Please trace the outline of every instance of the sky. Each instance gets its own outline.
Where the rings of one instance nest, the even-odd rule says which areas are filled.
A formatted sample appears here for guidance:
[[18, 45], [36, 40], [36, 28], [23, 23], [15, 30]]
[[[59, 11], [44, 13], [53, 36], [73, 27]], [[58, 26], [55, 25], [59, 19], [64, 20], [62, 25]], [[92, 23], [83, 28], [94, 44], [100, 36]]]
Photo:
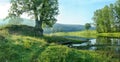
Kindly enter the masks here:
[[[92, 18], [94, 14], [94, 11], [98, 9], [102, 8], [106, 5], [110, 5], [108, 4], [113, 3], [117, 0], [59, 0], [59, 15], [57, 17], [57, 21], [58, 19], [57, 23], [68, 24], [75, 24], [79, 25], [77, 24], [82, 25], [84, 25], [86, 23], [91, 23], [93, 22]], [[6, 17], [8, 13], [8, 9], [10, 8], [10, 0], [0, 0], [0, 19], [2, 19]], [[28, 18], [29, 17], [25, 14], [21, 16], [24, 18]]]

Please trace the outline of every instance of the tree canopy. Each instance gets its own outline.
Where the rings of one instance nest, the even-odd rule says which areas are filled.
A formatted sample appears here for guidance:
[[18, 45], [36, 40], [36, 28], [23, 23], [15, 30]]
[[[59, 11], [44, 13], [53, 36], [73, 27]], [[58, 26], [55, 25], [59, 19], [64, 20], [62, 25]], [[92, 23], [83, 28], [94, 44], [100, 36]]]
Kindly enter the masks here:
[[85, 26], [86, 31], [87, 30], [90, 29], [91, 25], [90, 23], [86, 23]]
[[96, 10], [94, 13], [93, 19], [96, 25], [96, 28], [97, 32], [102, 33], [107, 32], [105, 33], [112, 32], [120, 32], [120, 0], [116, 0], [118, 1], [113, 4], [108, 5], [107, 4], [104, 8]]
[[58, 0], [11, 0], [11, 7], [9, 11], [9, 16], [8, 17], [10, 18], [21, 17], [22, 14], [28, 14], [28, 16], [33, 17], [31, 18], [35, 19], [36, 23], [35, 28], [36, 28], [36, 32], [37, 34], [41, 34], [42, 36], [43, 32], [42, 26], [43, 24], [46, 25], [51, 26], [57, 21], [56, 18], [56, 14], [57, 16], [59, 11], [58, 8]]

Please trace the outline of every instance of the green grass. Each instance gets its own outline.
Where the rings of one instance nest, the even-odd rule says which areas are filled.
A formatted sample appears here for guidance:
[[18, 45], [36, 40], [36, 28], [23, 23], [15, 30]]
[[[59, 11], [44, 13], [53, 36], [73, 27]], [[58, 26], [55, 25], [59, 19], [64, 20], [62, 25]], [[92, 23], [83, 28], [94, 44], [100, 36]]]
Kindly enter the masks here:
[[95, 52], [87, 51], [78, 50], [69, 48], [65, 46], [55, 45], [51, 45], [47, 48], [45, 49], [47, 50], [43, 50], [45, 51], [40, 54], [42, 55], [40, 55], [38, 60], [41, 62], [102, 62], [100, 61], [104, 62], [105, 61], [106, 62], [106, 58], [105, 60], [101, 55], [96, 54]]
[[99, 33], [98, 36], [110, 37], [120, 37], [120, 33]]
[[100, 36], [105, 37], [120, 37], [120, 32], [114, 33], [98, 33], [94, 30], [87, 30], [89, 31], [84, 31], [70, 32], [60, 32], [51, 34], [51, 35], [62, 36], [74, 36], [88, 38], [95, 38]]
[[[24, 36], [19, 36], [14, 35], [10, 37], [5, 39], [2, 42], [1, 40], [0, 46], [1, 44], [0, 49], [0, 61], [2, 62], [6, 62], [6, 60], [10, 62], [101, 62], [106, 61], [108, 60], [104, 60], [103, 57], [104, 56], [102, 56], [98, 54], [93, 51], [86, 51], [78, 50], [70, 48], [67, 47], [62, 45], [58, 45], [54, 43], [49, 43], [49, 44], [44, 40], [46, 39], [42, 39], [26, 36], [28, 37]], [[106, 57], [104, 55], [105, 59]]]
[[[8, 26], [10, 27], [5, 27], [0, 29], [0, 62], [108, 62], [109, 59], [110, 58], [103, 55], [99, 54], [94, 51], [90, 51], [80, 50], [69, 48], [66, 46], [55, 44], [58, 42], [62, 42], [60, 41], [64, 42], [72, 40], [73, 42], [73, 39], [69, 39], [63, 38], [60, 36], [53, 36], [47, 35], [43, 37], [35, 37], [33, 33], [32, 35], [32, 31], [31, 28], [33, 27], [28, 27], [28, 29], [26, 25], [25, 27], [23, 26]], [[71, 34], [73, 34], [72, 32]]]
[[4, 39], [0, 41], [0, 61], [3, 62], [9, 61], [10, 62], [96, 62], [107, 61], [101, 58], [104, 57], [94, 52], [88, 51], [84, 51], [70, 48], [66, 47], [68, 46], [58, 45], [54, 43], [47, 43], [46, 39], [41, 38], [37, 38], [28, 36], [15, 35], [11, 35], [13, 36], [7, 37]]
[[8, 37], [4, 38], [6, 39], [0, 40], [0, 61], [3, 62], [7, 62], [5, 61], [12, 62], [30, 62], [31, 59], [33, 55], [34, 54], [39, 50], [41, 50], [45, 48], [46, 45], [47, 47], [47, 43], [44, 41], [46, 40], [31, 37], [21, 36], [16, 36], [12, 35], [14, 36]]
[[94, 30], [90, 30], [86, 31], [82, 31], [72, 32], [64, 32], [54, 33], [50, 35], [63, 36], [75, 36], [88, 38], [96, 38], [97, 34], [98, 33]]

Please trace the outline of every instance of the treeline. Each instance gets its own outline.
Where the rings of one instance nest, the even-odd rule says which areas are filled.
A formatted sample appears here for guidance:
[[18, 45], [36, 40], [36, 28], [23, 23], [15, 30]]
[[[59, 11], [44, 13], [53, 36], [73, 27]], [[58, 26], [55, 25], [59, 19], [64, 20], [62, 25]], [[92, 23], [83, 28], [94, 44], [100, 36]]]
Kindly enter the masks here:
[[106, 5], [104, 8], [96, 10], [94, 13], [93, 19], [96, 26], [96, 29], [98, 33], [103, 33], [116, 32], [120, 32], [120, 0], [117, 0], [114, 4]]

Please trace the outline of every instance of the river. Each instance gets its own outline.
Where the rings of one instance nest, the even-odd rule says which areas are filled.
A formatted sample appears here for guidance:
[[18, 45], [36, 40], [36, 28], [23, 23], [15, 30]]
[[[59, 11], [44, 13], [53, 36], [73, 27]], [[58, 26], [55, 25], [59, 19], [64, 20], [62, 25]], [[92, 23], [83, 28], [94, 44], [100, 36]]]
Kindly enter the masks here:
[[96, 51], [97, 52], [103, 54], [112, 58], [112, 59], [116, 59], [120, 61], [120, 38], [114, 38], [110, 37], [112, 38], [106, 37], [101, 37], [93, 38], [89, 38], [75, 37], [67, 37], [65, 38], [70, 38], [74, 39], [72, 38], [77, 39], [84, 41], [86, 40], [87, 42], [80, 43], [76, 43], [66, 44], [68, 47], [77, 49], [82, 50]]

